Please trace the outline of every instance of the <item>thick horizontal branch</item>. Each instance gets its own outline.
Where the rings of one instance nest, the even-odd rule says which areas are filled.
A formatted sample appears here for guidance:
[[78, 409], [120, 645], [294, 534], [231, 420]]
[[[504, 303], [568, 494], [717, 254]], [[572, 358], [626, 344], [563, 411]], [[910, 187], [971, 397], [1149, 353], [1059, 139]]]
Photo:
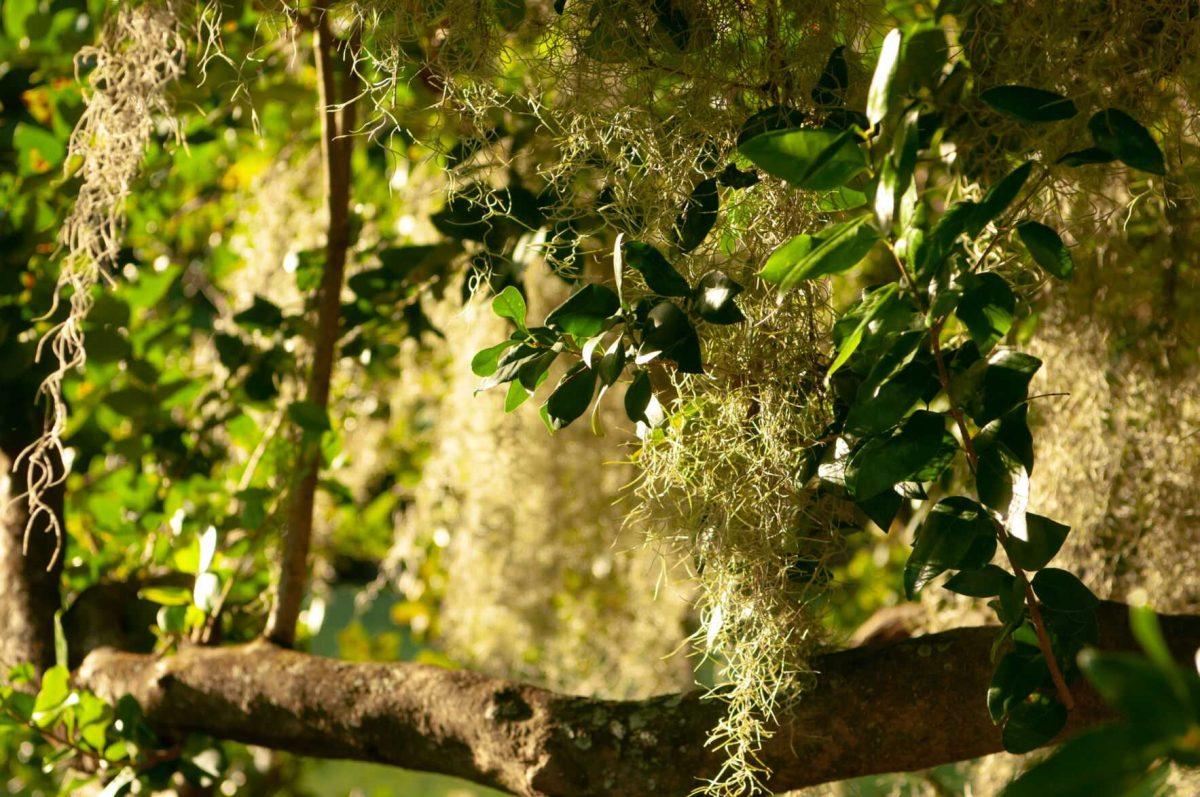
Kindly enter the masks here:
[[[455, 776], [524, 795], [622, 795], [626, 797], [686, 795], [721, 765], [721, 755], [704, 744], [722, 709], [721, 703], [694, 695], [673, 695], [637, 701], [608, 701], [560, 695], [530, 685], [410, 663], [372, 664], [342, 662], [286, 650], [260, 642], [240, 647], [188, 649], [166, 658], [101, 650], [90, 654], [79, 671], [79, 682], [111, 700], [131, 693], [143, 706], [152, 724], [166, 734], [193, 732], [313, 756], [362, 760]], [[1000, 751], [1000, 733], [988, 718], [983, 699], [992, 669], [989, 653], [996, 629], [976, 626], [881, 646], [833, 653], [817, 659], [818, 683], [781, 717], [777, 734], [766, 744], [762, 759], [774, 772], [771, 786], [779, 791], [869, 774], [920, 769]], [[1200, 642], [1200, 617], [1163, 617], [1164, 630], [1181, 661], [1189, 661]], [[1101, 647], [1122, 650], [1133, 646], [1123, 605], [1107, 604], [1101, 610]], [[1082, 685], [1075, 685], [1077, 703], [1067, 733], [1108, 717], [1099, 699]]]

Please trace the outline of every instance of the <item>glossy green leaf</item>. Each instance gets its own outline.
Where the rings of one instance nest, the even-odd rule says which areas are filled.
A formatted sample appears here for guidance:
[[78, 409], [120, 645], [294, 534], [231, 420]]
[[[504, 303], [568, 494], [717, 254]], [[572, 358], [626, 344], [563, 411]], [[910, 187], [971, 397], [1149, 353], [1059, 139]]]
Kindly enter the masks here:
[[797, 187], [817, 191], [828, 190], [843, 186], [867, 168], [867, 160], [856, 133], [849, 131], [840, 132], [822, 129], [793, 129], [771, 131], [749, 139], [740, 145], [739, 152], [764, 171]]
[[1055, 231], [1046, 225], [1030, 220], [1026, 220], [1017, 224], [1018, 236], [1036, 262], [1050, 274], [1060, 279], [1070, 279], [1073, 275], [1075, 266], [1069, 250]]
[[1002, 742], [1006, 751], [1015, 754], [1027, 753], [1049, 743], [1065, 726], [1067, 718], [1067, 710], [1059, 701], [1042, 694], [1037, 694], [1031, 698], [1016, 704], [1010, 710], [1008, 720], [1005, 724], [1002, 735]]
[[517, 371], [517, 380], [527, 391], [532, 392], [545, 380], [549, 369], [558, 356], [559, 352], [551, 349], [541, 351], [534, 356], [522, 362]]
[[778, 285], [781, 291], [788, 291], [804, 281], [843, 272], [858, 264], [876, 244], [881, 236], [871, 223], [872, 218], [868, 213], [826, 229], [814, 235], [799, 235], [771, 254], [761, 273], [764, 280]]
[[510, 285], [494, 297], [491, 304], [492, 310], [496, 316], [513, 321], [518, 328], [524, 330], [527, 308], [524, 298], [517, 288]]
[[655, 247], [645, 243], [627, 240], [622, 246], [623, 262], [635, 270], [641, 273], [651, 291], [662, 296], [685, 297], [691, 295], [691, 288], [686, 280], [666, 259]]
[[512, 340], [507, 340], [477, 352], [471, 360], [471, 370], [476, 376], [489, 377], [498, 370], [500, 357], [519, 342]]
[[946, 431], [944, 418], [941, 414], [927, 411], [917, 411], [889, 433], [869, 440], [851, 456], [846, 469], [846, 486], [852, 498], [859, 500], [871, 498], [901, 482], [930, 480], [942, 471], [954, 457], [957, 447], [953, 437]]
[[1013, 325], [1016, 299], [1006, 279], [991, 271], [965, 275], [961, 281], [961, 294], [955, 312], [965, 326], [981, 353], [986, 354], [1006, 335]]
[[1165, 175], [1165, 161], [1162, 151], [1147, 129], [1126, 113], [1117, 109], [1109, 108], [1095, 114], [1088, 122], [1088, 128], [1097, 147], [1113, 154], [1125, 164], [1135, 169], [1158, 175]]
[[816, 83], [811, 92], [812, 99], [818, 106], [843, 106], [846, 101], [846, 90], [849, 84], [849, 72], [845, 54], [845, 46], [837, 46], [831, 53]]
[[1027, 398], [1029, 384], [1041, 364], [1039, 359], [1029, 354], [1008, 350], [1001, 350], [992, 353], [986, 362], [973, 366], [955, 392], [977, 425], [984, 425], [1010, 411]]
[[652, 385], [648, 372], [640, 371], [635, 375], [624, 396], [624, 408], [629, 419], [634, 422], [650, 423], [650, 419], [646, 416], [646, 411], [652, 397]]
[[1073, 574], [1067, 571], [1055, 568], [1046, 568], [1038, 572], [1033, 578], [1031, 583], [1038, 598], [1050, 608], [1068, 611], [1081, 611], [1094, 609], [1099, 603], [1099, 599]]
[[1070, 527], [1040, 515], [1026, 512], [1025, 519], [1026, 540], [1014, 536], [1010, 537], [1006, 545], [1010, 561], [1016, 566], [1028, 571], [1042, 569], [1051, 561], [1061, 548], [1070, 531]]
[[1138, 734], [1127, 726], [1107, 725], [1068, 740], [1047, 758], [1037, 764], [1004, 789], [1002, 797], [1126, 797], [1152, 776], [1152, 765], [1157, 755], [1147, 748]]
[[590, 404], [595, 391], [596, 373], [581, 363], [577, 363], [564, 375], [548, 398], [544, 408], [550, 427], [555, 430], [562, 429], [585, 413]]
[[1024, 644], [1018, 644], [1003, 656], [998, 663], [990, 681], [986, 697], [989, 714], [994, 723], [1000, 723], [1009, 713], [1012, 708], [1023, 701], [1039, 688], [1051, 684], [1048, 668], [1037, 647]]
[[671, 302], [663, 301], [654, 306], [649, 313], [643, 328], [643, 336], [637, 360], [642, 363], [659, 356], [674, 361], [679, 371], [686, 373], [703, 373], [699, 340], [694, 328], [684, 312]]
[[975, 207], [966, 226], [966, 233], [972, 237], [976, 236], [990, 223], [998, 218], [1014, 201], [1027, 181], [1034, 165], [1032, 161], [1028, 161], [1013, 170], [989, 189], [983, 198]]
[[995, 564], [987, 564], [980, 568], [963, 570], [949, 578], [944, 585], [945, 589], [968, 597], [983, 598], [996, 597], [1012, 587], [1015, 576]]
[[899, 422], [915, 405], [929, 400], [937, 393], [940, 383], [935, 365], [930, 358], [926, 357], [905, 363], [877, 386], [867, 392], [863, 390], [870, 386], [864, 382], [846, 418], [845, 429], [848, 433], [864, 436], [881, 432]]
[[[1014, 511], [1023, 515], [1028, 496], [1028, 475], [1019, 458], [1004, 445], [994, 441], [976, 444], [977, 464], [975, 475], [976, 490], [980, 500], [983, 504], [1002, 513], [1011, 522], [1015, 519], [1009, 515]], [[1016, 522], [1022, 521], [1017, 517]]]
[[487, 376], [477, 389], [477, 391], [487, 390], [498, 385], [506, 383], [516, 379], [521, 366], [540, 354], [544, 349], [527, 344], [520, 344], [501, 353], [497, 361], [497, 366], [491, 374]]
[[934, 507], [926, 521], [918, 531], [904, 571], [905, 594], [911, 599], [931, 580], [949, 569], [973, 569], [982, 567], [990, 561], [996, 549], [996, 536], [994, 527], [981, 506], [967, 498], [958, 496], [942, 500]]
[[1063, 95], [1041, 89], [1019, 85], [994, 86], [981, 92], [980, 98], [983, 102], [996, 110], [1026, 122], [1042, 123], [1069, 119], [1077, 114], [1078, 110], [1073, 101]]
[[869, 123], [873, 126], [877, 126], [888, 113], [892, 90], [892, 86], [896, 73], [901, 52], [902, 34], [899, 29], [893, 29], [887, 35], [882, 44], [868, 92], [866, 112]]
[[743, 286], [730, 278], [723, 271], [715, 270], [707, 273], [698, 281], [693, 296], [693, 308], [706, 322], [722, 325], [737, 323], [743, 321], [745, 317], [735, 303], [735, 298], [743, 292]]
[[1098, 147], [1091, 147], [1069, 152], [1058, 159], [1057, 163], [1068, 166], [1075, 167], [1089, 165], [1109, 163], [1117, 159], [1112, 153]]
[[708, 178], [697, 184], [686, 202], [682, 212], [676, 220], [673, 229], [676, 246], [680, 252], [687, 253], [698, 247], [708, 235], [716, 221], [719, 209], [719, 197], [716, 178]]
[[579, 290], [547, 315], [546, 320], [547, 326], [559, 329], [574, 336], [576, 340], [582, 341], [595, 335], [605, 328], [605, 321], [620, 310], [620, 300], [614, 292], [605, 286], [597, 284], [588, 284]]

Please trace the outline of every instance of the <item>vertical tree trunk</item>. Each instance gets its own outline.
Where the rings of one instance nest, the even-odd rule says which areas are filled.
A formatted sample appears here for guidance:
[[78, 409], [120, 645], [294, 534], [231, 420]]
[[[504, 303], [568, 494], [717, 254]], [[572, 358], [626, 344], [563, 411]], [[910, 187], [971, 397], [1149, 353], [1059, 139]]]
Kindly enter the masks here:
[[[43, 522], [29, 531], [27, 550], [25, 544], [28, 515], [24, 501], [9, 500], [25, 490], [25, 468], [13, 472], [13, 463], [39, 427], [35, 405], [30, 400], [27, 422], [14, 425], [6, 418], [5, 428], [0, 429], [0, 673], [17, 664], [31, 661], [40, 672], [54, 664], [54, 614], [60, 607], [60, 580], [63, 556], [52, 563], [57, 541]], [[61, 484], [50, 490], [45, 500], [61, 518], [64, 492]], [[10, 396], [6, 401], [21, 401]]]

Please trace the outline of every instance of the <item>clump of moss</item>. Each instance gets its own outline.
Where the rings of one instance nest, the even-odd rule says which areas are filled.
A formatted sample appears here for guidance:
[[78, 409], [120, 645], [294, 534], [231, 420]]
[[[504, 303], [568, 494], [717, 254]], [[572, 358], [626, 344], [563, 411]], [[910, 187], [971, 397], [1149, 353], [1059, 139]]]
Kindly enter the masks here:
[[125, 217], [124, 202], [130, 194], [148, 142], [159, 119], [172, 119], [167, 91], [182, 72], [186, 51], [177, 11], [172, 3], [123, 6], [106, 22], [96, 43], [81, 50], [76, 58], [78, 72], [90, 65], [85, 84], [83, 112], [68, 143], [67, 170], [79, 183], [75, 205], [60, 229], [61, 268], [49, 316], [56, 313], [60, 302], [68, 303], [68, 314], [41, 338], [38, 357], [48, 350], [55, 364], [39, 390], [48, 404], [44, 434], [20, 455], [28, 469], [28, 530], [43, 524], [48, 533], [56, 533], [61, 548], [63, 533], [57, 516], [43, 499], [46, 491], [64, 480], [62, 437], [68, 418], [61, 387], [68, 373], [82, 366], [87, 358], [82, 326], [93, 302], [93, 288], [118, 266]]
[[[436, 441], [413, 502], [400, 522], [391, 570], [396, 583], [414, 600], [432, 591], [440, 595], [437, 638], [451, 657], [481, 671], [531, 680], [567, 691], [617, 697], [642, 696], [686, 687], [691, 671], [678, 653], [685, 635], [686, 587], [667, 580], [658, 557], [638, 544], [637, 531], [621, 527], [628, 505], [623, 489], [634, 474], [621, 460], [626, 437], [615, 420], [622, 410], [607, 403], [598, 411], [613, 431], [606, 437], [596, 437], [584, 422], [550, 436], [533, 401], [507, 416], [494, 393], [476, 395], [478, 380], [468, 368], [472, 356], [507, 332], [482, 301], [471, 300], [462, 306], [450, 300], [435, 314], [447, 340], [437, 356], [445, 382], [435, 387], [427, 381], [407, 388], [438, 393]], [[543, 313], [564, 296], [564, 286], [555, 278], [532, 274], [526, 279], [532, 314]]]

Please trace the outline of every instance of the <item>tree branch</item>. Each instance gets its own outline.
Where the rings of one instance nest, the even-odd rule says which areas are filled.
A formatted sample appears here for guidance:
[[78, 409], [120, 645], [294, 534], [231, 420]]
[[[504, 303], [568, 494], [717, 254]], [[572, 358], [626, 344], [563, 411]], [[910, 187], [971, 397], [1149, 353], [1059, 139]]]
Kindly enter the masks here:
[[[327, 3], [318, 3], [313, 22], [313, 43], [318, 75], [318, 105], [321, 118], [322, 159], [324, 164], [325, 200], [328, 221], [325, 264], [318, 296], [318, 314], [311, 371], [307, 385], [306, 400], [323, 409], [327, 408], [333, 362], [339, 336], [341, 295], [349, 238], [350, 161], [353, 139], [348, 135], [354, 126], [353, 70], [343, 63], [342, 92], [337, 91], [339, 63], [327, 17]], [[316, 441], [304, 439], [298, 453], [293, 487], [289, 498], [284, 534], [282, 563], [276, 597], [265, 631], [266, 638], [288, 648], [294, 643], [295, 627], [306, 586], [313, 522], [313, 508], [320, 467], [320, 446]]]
[[[82, 684], [111, 700], [130, 693], [141, 703], [153, 725], [168, 735], [192, 732], [314, 756], [362, 760], [451, 775], [525, 795], [665, 797], [686, 795], [721, 765], [721, 755], [705, 746], [723, 705], [695, 694], [666, 696], [637, 701], [607, 701], [557, 694], [529, 685], [422, 665], [348, 663], [289, 651], [261, 642], [231, 648], [190, 648], [166, 659], [104, 650], [91, 653], [77, 675]], [[833, 653], [817, 659], [818, 683], [781, 717], [778, 733], [768, 741], [761, 757], [774, 773], [770, 786], [779, 791], [864, 775], [920, 769], [1000, 751], [1000, 731], [989, 719], [983, 700], [993, 667], [989, 654], [995, 628], [963, 628], [884, 646]], [[1200, 617], [1162, 617], [1164, 631], [1178, 659], [1189, 662], [1200, 641]], [[1134, 648], [1124, 605], [1106, 604], [1100, 611], [1101, 648]], [[1067, 734], [1110, 717], [1107, 709], [1086, 686], [1077, 683]]]

